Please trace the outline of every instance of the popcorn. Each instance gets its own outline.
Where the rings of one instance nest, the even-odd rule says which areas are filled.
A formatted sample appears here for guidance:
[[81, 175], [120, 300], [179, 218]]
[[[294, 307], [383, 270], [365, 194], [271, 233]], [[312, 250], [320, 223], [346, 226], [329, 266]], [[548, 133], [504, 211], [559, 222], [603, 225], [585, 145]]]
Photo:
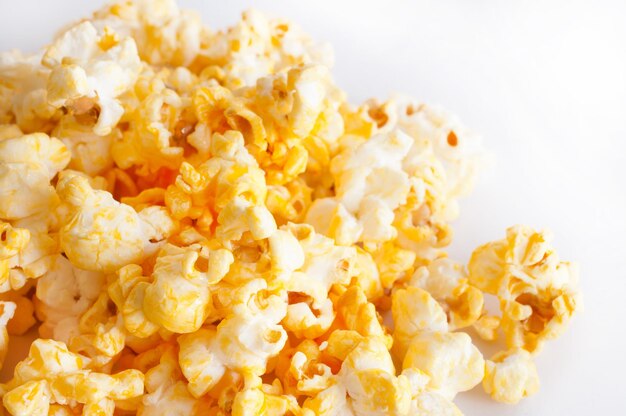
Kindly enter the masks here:
[[454, 330], [472, 325], [480, 318], [483, 307], [483, 296], [481, 291], [468, 284], [468, 279], [461, 266], [445, 258], [441, 258], [434, 261], [427, 266], [419, 267], [409, 280], [409, 285], [423, 288], [439, 301], [447, 312], [450, 329]]
[[[170, 331], [178, 333], [188, 333], [198, 330], [206, 317], [207, 310], [210, 306], [210, 292], [209, 285], [217, 283], [224, 277], [233, 261], [232, 253], [224, 249], [220, 249], [207, 253], [199, 253], [192, 247], [183, 249], [170, 245], [166, 245], [161, 250], [157, 258], [152, 277], [153, 282], [147, 285], [143, 285], [136, 290], [143, 291], [143, 313], [148, 320]], [[197, 269], [195, 265], [200, 258], [208, 262], [208, 270], [204, 272]]]
[[408, 348], [413, 338], [421, 332], [427, 331], [442, 332], [446, 332], [449, 328], [446, 316], [444, 311], [431, 295], [426, 291], [417, 287], [409, 287], [395, 292], [392, 297], [392, 315], [395, 326], [393, 335], [394, 339], [393, 349], [395, 354], [398, 359], [404, 359]]
[[153, 244], [150, 240], [161, 240], [165, 237], [156, 232], [154, 224], [150, 224], [152, 220], [162, 221], [166, 232], [171, 232], [174, 227], [173, 220], [164, 212], [155, 218], [135, 212], [130, 206], [116, 202], [108, 192], [92, 189], [87, 180], [81, 176], [68, 172], [59, 179], [57, 190], [63, 204], [67, 206], [70, 214], [67, 221], [61, 229], [60, 234], [61, 247], [72, 263], [87, 270], [110, 272], [126, 264], [140, 261]]
[[133, 39], [127, 38], [119, 40], [113, 32], [100, 35], [91, 22], [85, 20], [64, 33], [47, 49], [42, 59], [42, 63], [51, 70], [47, 85], [47, 97], [49, 104], [56, 108], [65, 107], [78, 114], [88, 112], [97, 104], [99, 113], [93, 131], [99, 135], [107, 135], [123, 115], [124, 109], [116, 98], [130, 89], [136, 80], [139, 73], [141, 63], [137, 53], [137, 47]]
[[7, 325], [9, 321], [14, 315], [16, 308], [16, 303], [10, 302], [0, 301], [1, 312], [0, 317], [0, 367], [2, 366], [8, 350], [9, 335], [7, 329]]
[[267, 307], [262, 308], [240, 305], [234, 309], [234, 314], [224, 319], [214, 330], [202, 329], [192, 334], [179, 337], [180, 351], [179, 359], [182, 371], [189, 382], [190, 393], [199, 398], [213, 388], [227, 370], [239, 372], [244, 378], [259, 377], [266, 371], [267, 361], [281, 351], [287, 339], [286, 331], [277, 323], [286, 315], [286, 305], [278, 296], [272, 296], [263, 300]]
[[[335, 205], [322, 198], [314, 202], [307, 215], [306, 221], [313, 223], [317, 230], [335, 237], [335, 233], [330, 233], [330, 225], [335, 221], [340, 230], [347, 227], [356, 229], [348, 232], [353, 238], [346, 237], [341, 239], [343, 243], [349, 245], [358, 241], [371, 242], [384, 242], [396, 237], [396, 231], [392, 225], [394, 218], [394, 210], [404, 203], [410, 189], [409, 177], [399, 166], [411, 147], [411, 138], [399, 130], [388, 134], [375, 136], [355, 145], [349, 146], [331, 161], [331, 171], [335, 177], [336, 187]], [[348, 224], [355, 221], [354, 225]]]
[[[478, 137], [446, 111], [400, 96], [353, 106], [331, 77], [332, 53], [290, 22], [248, 10], [233, 27], [217, 31], [202, 25], [198, 13], [179, 9], [175, 0], [114, 0], [88, 18], [67, 27], [41, 52], [29, 55], [16, 52], [0, 53], [0, 365], [7, 351], [9, 338], [38, 325], [40, 336], [0, 390], [4, 412], [13, 415], [259, 415], [461, 415], [452, 399], [480, 383], [496, 401], [515, 403], [539, 390], [534, 358], [546, 340], [559, 336], [580, 306], [576, 266], [559, 260], [546, 233], [522, 226], [509, 228], [506, 238], [477, 247], [466, 269], [447, 257], [460, 197], [469, 192], [486, 159]], [[486, 360], [463, 329], [471, 326], [484, 341], [494, 341], [502, 332], [507, 349]], [[500, 315], [485, 309], [485, 294], [499, 298]]]
[[438, 332], [421, 332], [412, 339], [403, 362], [403, 369], [416, 368], [424, 372], [430, 377], [428, 386], [450, 400], [459, 392], [470, 390], [482, 380], [484, 375], [484, 360], [478, 349], [473, 345], [469, 336], [464, 333]]
[[0, 234], [2, 238], [0, 241], [0, 285], [4, 287], [8, 284], [10, 285], [9, 278], [10, 280], [11, 270], [15, 265], [19, 264], [19, 254], [24, 251], [30, 240], [30, 232], [26, 229], [14, 228], [8, 223], [0, 221]]
[[276, 233], [288, 231], [285, 235], [290, 240], [290, 244], [298, 244], [302, 253], [307, 253], [302, 256], [298, 257], [299, 253], [292, 255], [281, 250], [276, 243], [272, 244], [272, 238], [270, 238], [270, 246], [278, 257], [291, 259], [297, 261], [293, 266], [299, 266], [297, 271], [288, 274], [285, 278], [284, 286], [290, 293], [291, 300], [287, 308], [287, 315], [283, 323], [285, 327], [299, 337], [314, 338], [324, 333], [331, 325], [335, 316], [334, 306], [328, 296], [329, 292], [334, 285], [348, 285], [350, 276], [350, 270], [355, 259], [356, 253], [353, 248], [336, 246], [332, 240], [314, 232], [311, 226], [289, 224]]
[[53, 188], [50, 184], [50, 180], [67, 165], [70, 159], [70, 154], [64, 145], [58, 139], [52, 138], [42, 133], [36, 133], [29, 135], [12, 138], [0, 141], [0, 218], [7, 220], [13, 220], [22, 219], [45, 211], [56, 204], [57, 198]]
[[68, 343], [73, 335], [78, 335], [78, 324], [81, 316], [97, 299], [105, 283], [105, 276], [100, 273], [78, 269], [65, 257], [58, 255], [50, 269], [38, 281], [36, 291], [36, 301], [38, 317], [43, 322], [39, 329], [41, 335]]
[[518, 402], [525, 397], [536, 393], [539, 387], [539, 381], [537, 371], [531, 356], [526, 350], [520, 349], [497, 353], [492, 359], [486, 361], [485, 372], [485, 377], [483, 380], [483, 386], [485, 390], [491, 397], [500, 402], [514, 404]]
[[201, 403], [193, 398], [187, 389], [182, 379], [182, 375], [178, 366], [175, 353], [172, 346], [165, 344], [165, 348], [160, 348], [150, 351], [157, 353], [155, 365], [145, 371], [145, 388], [147, 393], [142, 397], [136, 413], [144, 416], [177, 415], [184, 415], [195, 414]]
[[6, 329], [10, 335], [24, 335], [37, 321], [34, 316], [34, 305], [27, 294], [22, 294], [19, 292], [26, 293], [25, 289], [30, 289], [28, 286], [17, 292], [15, 291], [6, 292], [0, 295], [0, 300], [15, 303], [15, 312], [6, 325]]
[[85, 358], [69, 351], [64, 343], [51, 340], [37, 339], [31, 346], [28, 357], [16, 366], [13, 379], [4, 386], [6, 392], [3, 397], [3, 405], [12, 415], [47, 414], [51, 404], [65, 405], [74, 408], [79, 404], [83, 404], [93, 412], [97, 411], [101, 414], [112, 414], [116, 406], [114, 401], [129, 399], [140, 396], [143, 392], [143, 374], [136, 370], [127, 370], [111, 375], [93, 372], [82, 368], [87, 364]]
[[505, 333], [507, 346], [511, 348], [523, 348], [531, 352], [541, 348], [545, 340], [556, 338], [564, 331], [572, 315], [580, 306], [580, 296], [578, 292], [578, 271], [576, 265], [560, 261], [557, 254], [550, 245], [551, 236], [545, 232], [537, 232], [528, 227], [518, 226], [507, 229], [507, 239], [485, 244], [475, 250], [469, 263], [470, 281], [478, 288], [499, 297], [502, 314], [500, 325]]

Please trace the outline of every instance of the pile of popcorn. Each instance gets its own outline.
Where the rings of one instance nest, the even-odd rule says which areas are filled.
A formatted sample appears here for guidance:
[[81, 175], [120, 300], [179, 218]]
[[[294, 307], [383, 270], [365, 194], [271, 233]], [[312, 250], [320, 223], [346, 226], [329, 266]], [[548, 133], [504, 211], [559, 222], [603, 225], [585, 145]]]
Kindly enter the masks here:
[[[173, 0], [117, 0], [63, 31], [40, 53], [26, 55], [16, 51], [0, 54], [0, 355], [5, 358], [9, 337], [38, 328], [39, 337], [0, 390], [5, 414], [18, 415], [382, 415], [459, 415], [454, 396], [480, 384], [493, 399], [510, 404], [536, 392], [539, 384], [533, 358], [546, 341], [561, 335], [579, 304], [576, 266], [558, 259], [549, 234], [520, 225], [507, 229], [505, 238], [476, 248], [467, 267], [448, 258], [445, 250], [452, 237], [450, 223], [458, 214], [457, 199], [469, 191], [484, 160], [480, 139], [445, 111], [401, 97], [352, 105], [331, 78], [332, 52], [289, 22], [250, 11], [228, 30], [216, 31], [202, 25], [197, 13], [179, 9]], [[502, 351], [486, 360], [469, 336], [504, 345]], [[498, 299], [500, 312], [487, 311], [485, 298]]]

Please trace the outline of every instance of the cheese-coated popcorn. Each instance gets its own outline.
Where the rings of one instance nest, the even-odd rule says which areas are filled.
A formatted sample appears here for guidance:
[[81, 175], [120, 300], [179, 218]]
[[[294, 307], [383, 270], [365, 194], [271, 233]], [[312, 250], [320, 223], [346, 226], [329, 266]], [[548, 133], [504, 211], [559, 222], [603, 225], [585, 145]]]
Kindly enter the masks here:
[[28, 415], [37, 416], [47, 416], [50, 405], [51, 395], [47, 380], [31, 380], [16, 388], [6, 393], [3, 397], [3, 404], [5, 408], [11, 415], [18, 416], [24, 416]]
[[537, 371], [531, 355], [526, 350], [520, 349], [515, 349], [498, 353], [490, 360], [486, 360], [485, 371], [485, 377], [483, 380], [483, 386], [486, 392], [497, 401], [512, 404], [519, 402], [522, 398], [536, 393], [539, 387], [539, 381]]
[[[335, 177], [336, 187], [335, 204], [331, 204], [322, 199], [315, 201], [308, 212], [306, 220], [314, 225], [318, 232], [326, 233], [335, 238], [338, 232], [342, 244], [351, 244], [358, 241], [371, 242], [384, 242], [396, 237], [397, 232], [392, 225], [394, 217], [393, 211], [406, 200], [410, 187], [409, 177], [401, 168], [402, 161], [410, 149], [412, 142], [410, 137], [399, 130], [373, 137], [358, 144], [355, 148], [347, 146], [343, 153], [336, 156], [331, 163], [331, 171]], [[342, 230], [347, 227], [355, 227], [354, 231]], [[353, 237], [348, 239], [346, 233]], [[354, 221], [354, 225], [348, 224]]]
[[[494, 400], [513, 404], [539, 390], [534, 358], [545, 341], [561, 334], [580, 305], [576, 266], [559, 260], [546, 233], [522, 226], [509, 228], [506, 238], [476, 248], [466, 268], [448, 258], [453, 221], [459, 214], [458, 199], [469, 192], [486, 159], [480, 139], [449, 112], [402, 96], [351, 104], [332, 76], [332, 49], [314, 41], [294, 23], [250, 9], [230, 28], [216, 29], [203, 25], [199, 13], [180, 9], [174, 0], [113, 0], [89, 17], [67, 26], [41, 51], [30, 55], [15, 51], [0, 54], [0, 365], [4, 360], [11, 337], [38, 328], [40, 338], [32, 342], [28, 356], [15, 366], [13, 378], [0, 386], [3, 415], [245, 416], [258, 414], [308, 416], [394, 416], [461, 415], [453, 397], [481, 383]], [[502, 335], [507, 348], [485, 361], [465, 329], [489, 343]], [[485, 307], [489, 295], [499, 298], [500, 314]]]
[[462, 416], [461, 412], [453, 403], [437, 393], [427, 391], [420, 394], [412, 400], [409, 414], [417, 416], [439, 415], [444, 416]]

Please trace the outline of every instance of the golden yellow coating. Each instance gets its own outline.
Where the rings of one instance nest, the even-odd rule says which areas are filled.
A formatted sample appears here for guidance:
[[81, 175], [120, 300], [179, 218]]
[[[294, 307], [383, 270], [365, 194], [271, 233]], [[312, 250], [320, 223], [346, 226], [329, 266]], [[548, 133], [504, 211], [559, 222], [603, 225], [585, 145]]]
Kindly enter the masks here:
[[[477, 247], [467, 267], [447, 257], [459, 198], [470, 191], [485, 158], [480, 139], [449, 112], [400, 96], [352, 105], [333, 79], [331, 48], [317, 43], [291, 22], [249, 10], [230, 28], [218, 31], [203, 25], [197, 12], [178, 9], [175, 0], [114, 0], [88, 18], [66, 27], [41, 52], [30, 55], [14, 52], [0, 54], [0, 365], [7, 353], [9, 338], [37, 326], [39, 336], [9, 382], [0, 385], [1, 413], [15, 415], [251, 416], [260, 414], [294, 416], [394, 416], [461, 415], [452, 399], [480, 383], [495, 400], [512, 404], [536, 392], [539, 385], [533, 357], [546, 340], [559, 336], [580, 304], [575, 266], [559, 260], [546, 233], [519, 226], [507, 230], [507, 238]], [[465, 329], [491, 342], [502, 332], [508, 349], [485, 361]], [[484, 306], [489, 295], [499, 298], [501, 314], [494, 314]]]

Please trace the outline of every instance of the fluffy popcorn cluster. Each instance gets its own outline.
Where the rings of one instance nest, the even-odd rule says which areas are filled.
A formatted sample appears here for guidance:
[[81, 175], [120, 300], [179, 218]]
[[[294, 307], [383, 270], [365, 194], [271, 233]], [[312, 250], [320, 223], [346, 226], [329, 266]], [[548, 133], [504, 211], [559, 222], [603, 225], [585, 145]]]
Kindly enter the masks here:
[[[43, 51], [29, 56], [16, 51], [0, 54], [0, 363], [7, 353], [9, 337], [37, 328], [40, 337], [33, 342], [27, 357], [15, 367], [13, 378], [0, 386], [3, 410], [12, 415], [346, 415], [460, 415], [453, 398], [479, 384], [496, 400], [511, 404], [539, 390], [534, 358], [546, 340], [560, 336], [580, 304], [575, 265], [559, 260], [547, 233], [520, 226], [509, 228], [505, 238], [476, 248], [467, 267], [447, 257], [458, 198], [469, 192], [485, 157], [479, 139], [448, 112], [402, 97], [351, 105], [331, 77], [332, 54], [328, 47], [316, 43], [290, 22], [249, 11], [233, 27], [218, 32], [202, 25], [197, 13], [180, 10], [173, 0], [117, 0], [59, 34]], [[470, 336], [504, 344], [502, 351], [485, 360]], [[499, 299], [500, 313], [488, 312], [484, 301], [489, 296]]]

